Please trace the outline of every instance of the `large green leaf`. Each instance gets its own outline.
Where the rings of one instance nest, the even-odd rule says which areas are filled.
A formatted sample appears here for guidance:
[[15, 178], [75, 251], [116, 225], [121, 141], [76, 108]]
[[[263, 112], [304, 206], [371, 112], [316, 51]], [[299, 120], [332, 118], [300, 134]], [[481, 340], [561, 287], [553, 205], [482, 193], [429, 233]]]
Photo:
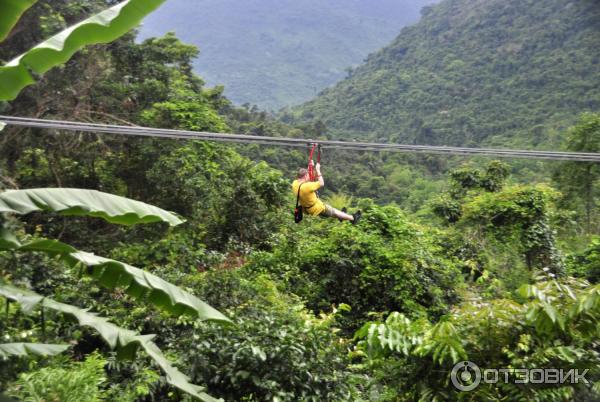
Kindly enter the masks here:
[[59, 354], [69, 348], [69, 345], [51, 344], [21, 343], [9, 343], [5, 344], [0, 344], [0, 357], [7, 359], [10, 356], [27, 356], [32, 354], [42, 356], [51, 356]]
[[68, 28], [36, 46], [0, 68], [0, 100], [13, 100], [25, 86], [35, 83], [31, 72], [42, 74], [53, 67], [64, 63], [70, 59], [75, 52], [87, 45], [113, 41], [139, 24], [144, 17], [162, 4], [165, 0], [126, 0], [75, 25]]
[[19, 214], [25, 214], [36, 211], [49, 211], [58, 212], [64, 215], [89, 216], [102, 218], [109, 222], [128, 225], [141, 223], [166, 222], [173, 226], [178, 225], [185, 222], [172, 213], [145, 203], [114, 195], [93, 190], [65, 188], [38, 188], [40, 189], [8, 190], [0, 193], [0, 212], [9, 212]]
[[101, 257], [88, 253], [79, 251], [68, 255], [72, 263], [81, 263], [88, 267], [90, 275], [99, 280], [101, 284], [109, 288], [113, 288], [117, 286], [125, 286], [129, 295], [136, 298], [145, 297], [153, 304], [166, 310], [175, 315], [185, 314], [196, 317], [202, 320], [210, 320], [230, 322], [225, 316], [193, 295], [148, 272], [121, 262]]
[[74, 306], [58, 302], [27, 290], [17, 288], [7, 284], [0, 284], [0, 296], [13, 300], [21, 304], [24, 312], [30, 312], [37, 306], [41, 304], [45, 308], [53, 310], [70, 316], [76, 319], [81, 326], [91, 327], [97, 331], [112, 349], [116, 349], [119, 357], [124, 358], [133, 358], [138, 348], [142, 348], [161, 368], [165, 372], [168, 383], [193, 396], [207, 402], [214, 402], [218, 400], [203, 392], [204, 388], [200, 387], [189, 382], [189, 378], [174, 367], [152, 340], [155, 335], [141, 335], [133, 331], [128, 330], [111, 323], [106, 319], [88, 311]]
[[16, 24], [23, 13], [34, 4], [38, 0], [0, 0], [0, 42], [5, 39], [12, 29]]
[[[144, 300], [175, 315], [185, 314], [201, 320], [209, 320], [223, 322], [231, 322], [228, 318], [192, 294], [150, 273], [133, 266], [114, 260], [101, 257], [87, 252], [79, 251], [71, 246], [55, 240], [35, 240], [25, 244], [15, 243], [16, 239], [3, 242], [0, 235], [0, 250], [29, 251], [43, 252], [54, 256], [58, 256], [73, 268], [78, 264], [82, 264], [87, 267], [87, 273], [109, 289], [113, 289], [117, 287], [125, 287], [128, 294], [135, 298]], [[4, 238], [11, 238], [8, 234], [6, 230]]]

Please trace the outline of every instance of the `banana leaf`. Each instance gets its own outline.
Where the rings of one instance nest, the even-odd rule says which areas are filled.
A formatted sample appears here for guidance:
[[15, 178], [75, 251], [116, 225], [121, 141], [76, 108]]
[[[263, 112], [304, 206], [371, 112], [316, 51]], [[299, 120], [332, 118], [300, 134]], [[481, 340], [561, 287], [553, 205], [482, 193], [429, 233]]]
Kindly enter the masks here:
[[[133, 266], [121, 262], [78, 250], [67, 244], [55, 240], [39, 239], [21, 245], [11, 233], [4, 230], [4, 236], [0, 233], [0, 250], [27, 251], [43, 252], [53, 256], [57, 256], [71, 267], [81, 264], [87, 268], [86, 273], [97, 280], [104, 286], [110, 289], [121, 287], [126, 288], [126, 293], [135, 298], [149, 303], [177, 316], [185, 314], [198, 319], [228, 323], [232, 321], [215, 309], [192, 294], [150, 273]], [[10, 240], [1, 241], [3, 237]]]
[[42, 356], [51, 356], [59, 354], [69, 348], [69, 345], [51, 344], [23, 343], [9, 343], [5, 344], [0, 344], [0, 357], [5, 359], [11, 356], [27, 356], [32, 354]]
[[172, 213], [151, 205], [138, 201], [115, 195], [93, 190], [66, 188], [37, 188], [39, 189], [9, 190], [0, 193], [0, 212], [6, 212], [20, 214], [25, 214], [36, 211], [42, 211], [57, 212], [63, 215], [76, 216], [88, 216], [101, 218], [111, 223], [129, 225], [142, 223], [165, 222], [172, 226], [180, 225], [184, 221]]
[[[0, 100], [13, 100], [23, 88], [35, 82], [34, 74], [42, 74], [55, 66], [63, 64], [71, 58], [75, 52], [88, 45], [113, 41], [138, 25], [144, 17], [160, 6], [165, 0], [128, 0], [122, 2], [70, 27], [32, 48], [0, 68]], [[18, 17], [3, 16], [7, 26], [13, 20]]]
[[92, 328], [98, 332], [111, 348], [116, 350], [119, 358], [133, 359], [137, 351], [140, 347], [159, 365], [166, 375], [167, 382], [177, 388], [203, 401], [214, 402], [218, 400], [203, 392], [204, 388], [191, 383], [187, 376], [174, 367], [152, 340], [155, 335], [141, 335], [133, 331], [122, 328], [95, 314], [75, 306], [55, 301], [28, 290], [20, 289], [8, 284], [0, 284], [0, 296], [18, 302], [25, 313], [30, 313], [39, 305], [43, 307], [72, 317], [78, 321], [79, 325]]
[[0, 15], [0, 42], [5, 39], [16, 24], [23, 13], [33, 5], [38, 0], [0, 0], [0, 9], [2, 12]]

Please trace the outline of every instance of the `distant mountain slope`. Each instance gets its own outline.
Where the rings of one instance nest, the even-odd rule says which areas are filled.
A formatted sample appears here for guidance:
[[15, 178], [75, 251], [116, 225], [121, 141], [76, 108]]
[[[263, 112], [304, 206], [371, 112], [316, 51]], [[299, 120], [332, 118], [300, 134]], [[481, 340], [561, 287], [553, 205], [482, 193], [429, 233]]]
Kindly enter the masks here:
[[182, 40], [199, 46], [201, 55], [196, 64], [196, 69], [211, 85], [224, 83], [227, 97], [240, 104], [247, 102], [275, 110], [286, 105], [298, 104], [312, 98], [324, 88], [344, 78], [346, 68], [361, 63], [368, 54], [379, 49], [393, 39], [403, 27], [418, 20], [421, 7], [440, 0], [191, 0], [169, 0], [155, 13], [147, 17], [141, 30], [142, 37], [161, 35], [174, 30]]
[[403, 29], [400, 35], [387, 47], [373, 55], [349, 77], [311, 101], [292, 110], [284, 119], [321, 120], [339, 137], [357, 137], [425, 144], [470, 145], [474, 144], [548, 146], [556, 131], [571, 123], [578, 113], [588, 110], [600, 111], [600, 0], [447, 0], [424, 10], [424, 16], [418, 24]]

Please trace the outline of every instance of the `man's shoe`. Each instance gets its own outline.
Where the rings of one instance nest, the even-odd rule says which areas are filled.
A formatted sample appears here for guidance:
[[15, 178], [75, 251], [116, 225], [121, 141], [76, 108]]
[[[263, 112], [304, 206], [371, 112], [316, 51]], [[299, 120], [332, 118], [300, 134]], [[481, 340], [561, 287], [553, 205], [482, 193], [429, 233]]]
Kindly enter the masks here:
[[360, 221], [362, 214], [360, 210], [359, 210], [353, 214], [354, 219], [350, 222], [354, 225], [358, 224], [359, 220]]

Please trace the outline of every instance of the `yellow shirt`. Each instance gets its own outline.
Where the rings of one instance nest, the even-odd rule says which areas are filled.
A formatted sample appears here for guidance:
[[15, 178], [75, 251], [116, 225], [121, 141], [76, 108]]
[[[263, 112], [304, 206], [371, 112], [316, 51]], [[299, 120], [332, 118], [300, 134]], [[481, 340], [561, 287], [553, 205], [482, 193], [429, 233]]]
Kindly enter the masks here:
[[308, 182], [300, 183], [296, 179], [292, 184], [292, 188], [295, 198], [297, 197], [300, 184], [302, 184], [300, 190], [299, 204], [303, 207], [306, 212], [314, 216], [318, 215], [326, 209], [324, 204], [317, 196], [316, 192], [321, 186], [319, 182]]

